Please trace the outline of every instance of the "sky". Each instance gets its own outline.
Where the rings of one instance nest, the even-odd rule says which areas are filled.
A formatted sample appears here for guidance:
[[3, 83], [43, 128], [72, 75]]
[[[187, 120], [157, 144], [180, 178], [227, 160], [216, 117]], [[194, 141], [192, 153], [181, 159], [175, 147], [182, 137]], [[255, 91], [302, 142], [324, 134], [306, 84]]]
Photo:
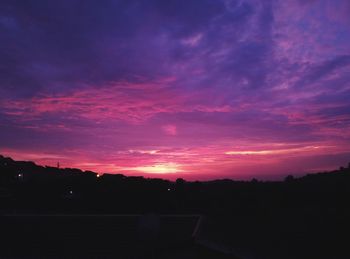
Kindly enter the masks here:
[[1, 0], [0, 5], [0, 154], [21, 160], [30, 160], [42, 165], [73, 167], [95, 171], [171, 179], [204, 180], [224, 178], [239, 179], [283, 179], [287, 174], [300, 175], [337, 168], [350, 162], [350, 0], [121, 0], [89, 1], [71, 0], [49, 1]]

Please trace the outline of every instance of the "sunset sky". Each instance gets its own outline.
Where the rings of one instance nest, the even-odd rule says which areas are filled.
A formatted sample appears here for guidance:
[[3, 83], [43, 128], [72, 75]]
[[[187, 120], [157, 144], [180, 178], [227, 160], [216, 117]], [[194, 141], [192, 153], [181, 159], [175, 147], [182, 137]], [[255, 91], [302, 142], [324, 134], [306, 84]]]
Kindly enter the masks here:
[[281, 179], [290, 174], [301, 175], [306, 173], [334, 169], [350, 162], [350, 0], [181, 0], [49, 1], [1, 0], [0, 5], [0, 154], [20, 160], [31, 160], [43, 165], [56, 165], [58, 161], [62, 167], [76, 167], [86, 170], [171, 179], [182, 177], [189, 180], [202, 180], [222, 178], [243, 179]]

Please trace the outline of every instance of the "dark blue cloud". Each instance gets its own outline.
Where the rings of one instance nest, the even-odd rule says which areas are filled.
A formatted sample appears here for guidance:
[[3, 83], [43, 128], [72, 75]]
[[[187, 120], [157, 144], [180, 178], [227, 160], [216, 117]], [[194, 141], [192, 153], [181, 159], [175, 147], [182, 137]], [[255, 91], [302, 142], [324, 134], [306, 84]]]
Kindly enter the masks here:
[[[196, 31], [205, 29], [213, 17], [224, 11], [224, 5], [218, 1], [106, 1], [100, 3], [93, 1], [61, 1], [57, 2], [37, 1], [32, 2], [20, 1], [3, 1], [1, 5], [2, 9], [0, 16], [5, 21], [2, 25], [0, 39], [4, 47], [0, 50], [2, 86], [15, 93], [26, 94], [35, 93], [46, 88], [67, 88], [79, 82], [99, 84], [105, 82], [120, 80], [132, 81], [138, 78], [154, 78], [168, 73], [166, 64], [174, 55], [173, 51], [182, 52], [170, 41], [190, 35]], [[15, 26], [9, 26], [10, 22]]]
[[342, 56], [337, 56], [330, 60], [327, 60], [323, 62], [313, 65], [308, 66], [308, 67], [305, 73], [301, 79], [297, 84], [297, 86], [302, 87], [307, 87], [312, 84], [316, 82], [318, 82], [328, 76], [340, 69], [341, 69], [350, 65], [350, 55], [340, 55]]

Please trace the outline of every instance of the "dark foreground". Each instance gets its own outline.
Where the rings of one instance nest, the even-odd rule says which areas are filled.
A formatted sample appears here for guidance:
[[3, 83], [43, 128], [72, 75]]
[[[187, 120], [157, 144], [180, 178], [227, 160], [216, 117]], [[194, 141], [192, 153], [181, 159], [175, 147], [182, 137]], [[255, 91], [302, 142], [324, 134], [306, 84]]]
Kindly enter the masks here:
[[[11, 215], [1, 216], [1, 231], [2, 239], [0, 247], [0, 258], [171, 258], [199, 258], [266, 259], [271, 258], [294, 259], [298, 258], [313, 259], [348, 259], [350, 254], [348, 249], [349, 215], [343, 215], [338, 218], [334, 215], [315, 215], [307, 211], [300, 212], [282, 211], [275, 215], [260, 215], [234, 216], [228, 217], [224, 215], [208, 217], [193, 215], [157, 215], [153, 214], [139, 215]], [[294, 221], [284, 222], [292, 217]], [[331, 217], [334, 221], [328, 222]]]
[[106, 175], [100, 176], [93, 172], [84, 172], [77, 169], [63, 169], [38, 166], [31, 162], [14, 161], [0, 156], [0, 228], [2, 239], [0, 243], [0, 258], [213, 258], [264, 259], [350, 259], [350, 250], [348, 244], [350, 229], [350, 166], [335, 171], [309, 175], [299, 178], [287, 177], [285, 181], [275, 182], [218, 180], [209, 182], [187, 182], [181, 179], [171, 182], [159, 179], [147, 179], [140, 177], [128, 177], [121, 175]]
[[10, 215], [1, 217], [1, 233], [3, 237], [0, 254], [2, 258], [220, 258], [235, 258], [195, 243], [193, 236], [199, 216], [159, 216], [150, 214], [140, 216], [136, 215], [38, 215]]

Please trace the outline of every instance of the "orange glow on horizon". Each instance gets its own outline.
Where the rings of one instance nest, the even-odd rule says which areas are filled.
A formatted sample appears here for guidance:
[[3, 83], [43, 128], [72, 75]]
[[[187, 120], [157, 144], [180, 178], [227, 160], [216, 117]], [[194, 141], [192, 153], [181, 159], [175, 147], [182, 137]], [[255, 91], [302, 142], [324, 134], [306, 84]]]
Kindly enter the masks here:
[[126, 169], [127, 170], [134, 171], [138, 171], [143, 173], [158, 174], [165, 174], [182, 172], [183, 170], [178, 167], [180, 166], [175, 163], [158, 163], [160, 164], [156, 164], [148, 166], [139, 166]]
[[129, 176], [159, 177], [173, 180], [179, 177], [189, 180], [202, 180], [223, 178], [242, 179], [270, 177], [276, 179], [288, 173], [306, 173], [331, 169], [346, 163], [346, 156], [341, 160], [336, 160], [322, 164], [319, 161], [330, 154], [343, 154], [350, 151], [348, 147], [328, 143], [323, 144], [315, 142], [311, 145], [280, 143], [264, 143], [240, 144], [232, 143], [224, 148], [220, 145], [214, 146], [206, 146], [198, 148], [168, 149], [160, 146], [156, 146], [149, 149], [138, 148], [115, 152], [115, 158], [111, 159], [85, 156], [76, 151], [63, 155], [53, 152], [38, 152], [34, 150], [28, 150], [0, 149], [0, 154], [11, 157], [16, 160], [33, 161], [39, 165], [56, 167], [58, 160], [62, 168], [77, 168], [90, 171], [98, 172], [97, 179], [104, 173], [115, 174], [122, 174]]

